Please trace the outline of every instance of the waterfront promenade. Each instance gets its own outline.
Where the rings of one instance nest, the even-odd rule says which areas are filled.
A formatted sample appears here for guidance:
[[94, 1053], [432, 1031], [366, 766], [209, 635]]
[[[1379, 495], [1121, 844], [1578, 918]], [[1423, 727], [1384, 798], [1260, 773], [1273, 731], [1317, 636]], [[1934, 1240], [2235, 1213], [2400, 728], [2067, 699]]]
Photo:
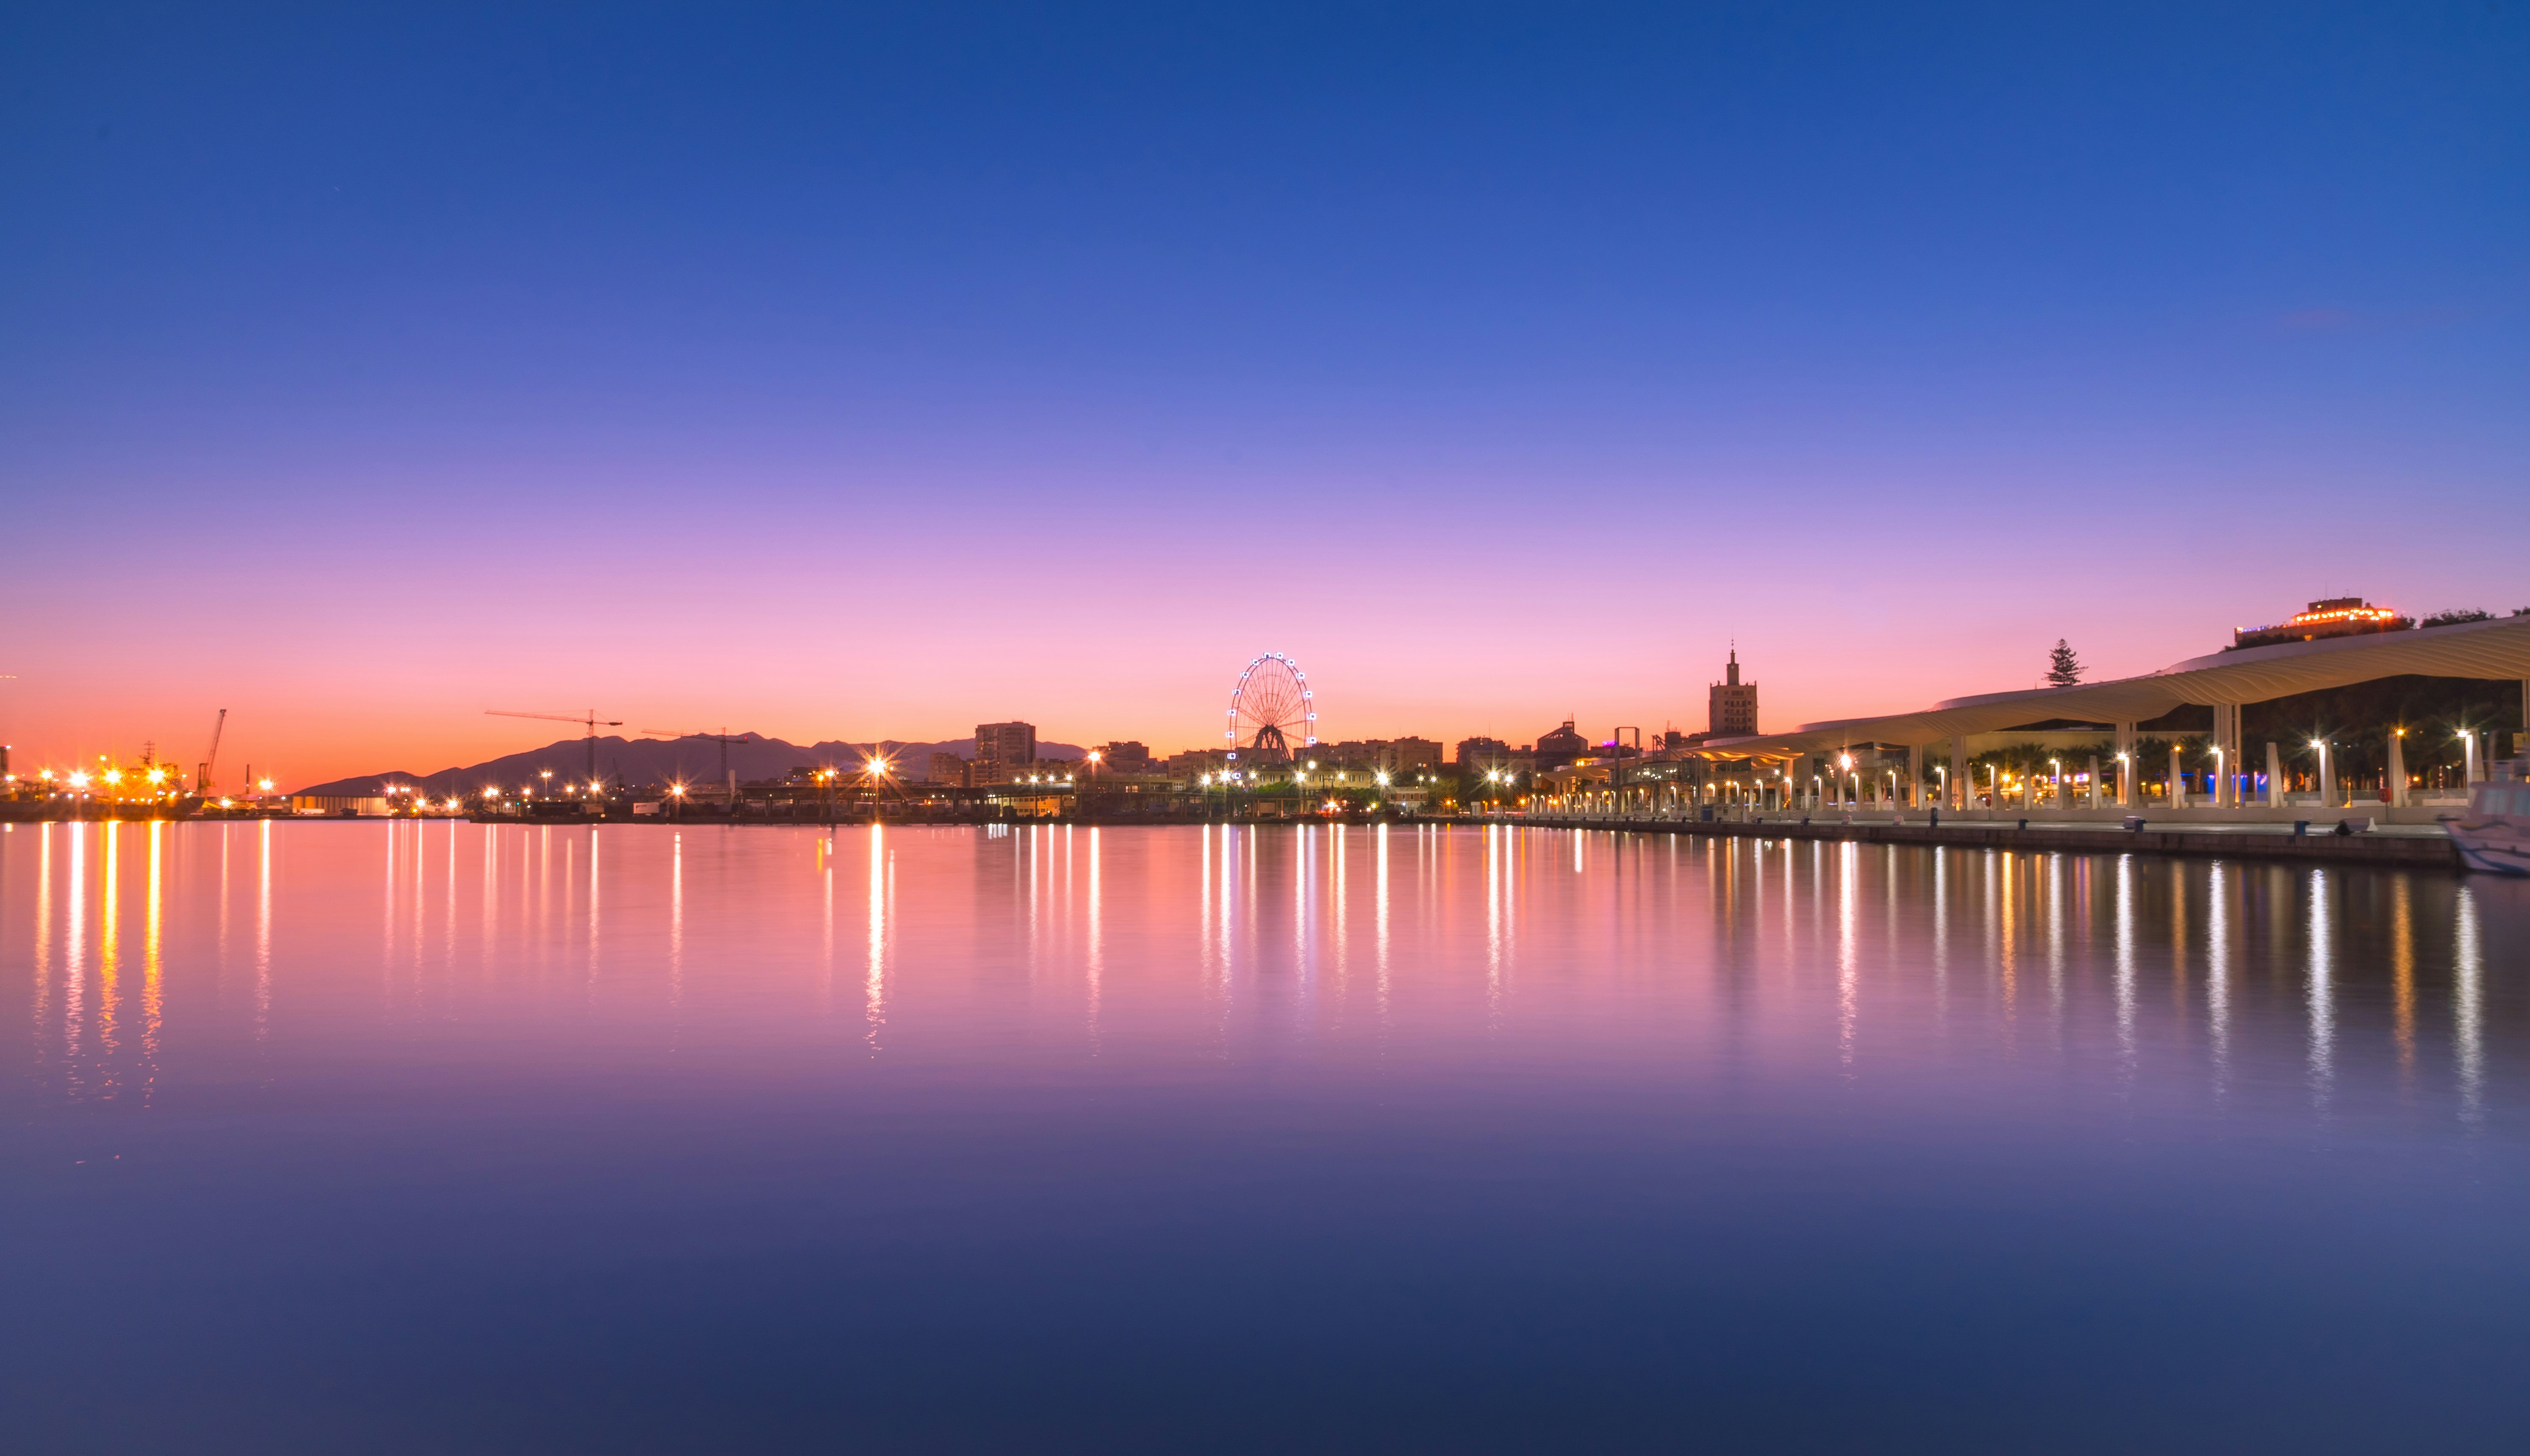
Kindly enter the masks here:
[[1827, 812], [1817, 813], [1744, 813], [1707, 819], [1680, 813], [1573, 812], [1487, 818], [1531, 827], [1640, 832], [1725, 838], [1847, 840], [1880, 843], [2092, 853], [2137, 852], [2167, 855], [2459, 869], [2449, 836], [2440, 824], [2377, 823], [2339, 835], [2336, 825], [2365, 819], [2357, 810], [2320, 821], [2272, 821], [2181, 811], [2166, 819], [2087, 813], [1944, 812]]

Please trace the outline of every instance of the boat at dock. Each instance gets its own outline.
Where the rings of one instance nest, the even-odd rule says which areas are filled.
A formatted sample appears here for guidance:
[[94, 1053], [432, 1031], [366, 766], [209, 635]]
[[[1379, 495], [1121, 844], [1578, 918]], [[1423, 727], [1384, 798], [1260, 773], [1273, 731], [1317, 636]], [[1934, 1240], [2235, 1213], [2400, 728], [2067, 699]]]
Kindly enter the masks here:
[[2456, 853], [2464, 866], [2478, 872], [2530, 878], [2530, 782], [2519, 773], [2472, 786], [2466, 813], [2443, 818]]

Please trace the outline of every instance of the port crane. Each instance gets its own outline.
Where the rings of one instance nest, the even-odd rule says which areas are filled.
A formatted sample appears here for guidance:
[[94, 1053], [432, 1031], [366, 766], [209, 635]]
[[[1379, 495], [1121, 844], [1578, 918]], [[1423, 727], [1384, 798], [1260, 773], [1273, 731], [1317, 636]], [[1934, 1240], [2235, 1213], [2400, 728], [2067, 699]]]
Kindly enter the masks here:
[[486, 715], [580, 724], [585, 727], [586, 762], [587, 782], [593, 786], [596, 782], [594, 759], [598, 727], [622, 727], [623, 721], [598, 720], [592, 708], [579, 715], [557, 714], [496, 710], [485, 710]]
[[197, 797], [206, 796], [210, 789], [217, 752], [224, 730], [227, 709], [221, 708], [218, 712], [212, 738], [204, 760], [198, 765], [194, 792]]
[[751, 741], [752, 733], [727, 734], [725, 724], [720, 733], [660, 729], [639, 729], [645, 735], [675, 738], [699, 738], [720, 744], [720, 761], [723, 781], [729, 790], [733, 812], [736, 805], [735, 778], [729, 767], [729, 744]]

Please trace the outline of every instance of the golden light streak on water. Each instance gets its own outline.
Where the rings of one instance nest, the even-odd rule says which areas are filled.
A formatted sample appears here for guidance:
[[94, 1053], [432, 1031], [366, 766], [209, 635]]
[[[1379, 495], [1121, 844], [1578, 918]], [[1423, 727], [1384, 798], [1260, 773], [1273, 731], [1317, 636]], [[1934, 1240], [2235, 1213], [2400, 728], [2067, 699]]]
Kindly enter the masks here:
[[2228, 895], [2235, 878], [2226, 865], [2218, 862], [2208, 868], [2209, 903], [2207, 952], [2207, 1012], [2213, 1087], [2218, 1100], [2228, 1092], [2229, 1076], [2231, 995], [2231, 921]]
[[[865, 1045], [872, 1055], [881, 1050], [881, 1037], [886, 1021], [887, 857], [885, 826], [875, 823], [869, 826], [866, 848], [868, 859], [867, 962], [864, 992]], [[1034, 876], [1028, 877], [1030, 942], [1034, 939]]]
[[99, 827], [103, 849], [99, 911], [95, 1041], [100, 1097], [113, 1097], [119, 1083], [112, 1060], [119, 1048], [118, 1028], [120, 960], [119, 949], [119, 876], [120, 821], [108, 819]]
[[2403, 1077], [2412, 1078], [2415, 1058], [2415, 1014], [2416, 1008], [2414, 929], [2409, 883], [2402, 878], [2392, 883], [2391, 943], [2393, 1013], [2393, 1037]]
[[141, 1095], [145, 1105], [154, 1088], [164, 1009], [163, 923], [163, 881], [164, 822], [153, 819], [148, 824], [143, 959], [143, 983], [141, 1002], [143, 1069]]
[[69, 928], [63, 931], [63, 962], [61, 966], [61, 1052], [73, 1077], [79, 1077], [79, 1058], [86, 1047], [86, 1020], [88, 1016], [88, 824], [70, 824], [71, 864], [63, 879], [70, 890]]
[[2335, 1071], [2335, 971], [2329, 915], [2331, 881], [2326, 870], [2312, 870], [2308, 880], [2308, 956], [2306, 999], [2308, 1015], [2308, 1077], [2314, 1107], [2325, 1114], [2334, 1089]]
[[1838, 929], [1837, 955], [1838, 977], [1838, 1048], [1840, 1060], [1849, 1070], [1854, 1062], [1859, 991], [1856, 901], [1858, 869], [1855, 843], [1848, 840], [1839, 845], [1837, 880]]

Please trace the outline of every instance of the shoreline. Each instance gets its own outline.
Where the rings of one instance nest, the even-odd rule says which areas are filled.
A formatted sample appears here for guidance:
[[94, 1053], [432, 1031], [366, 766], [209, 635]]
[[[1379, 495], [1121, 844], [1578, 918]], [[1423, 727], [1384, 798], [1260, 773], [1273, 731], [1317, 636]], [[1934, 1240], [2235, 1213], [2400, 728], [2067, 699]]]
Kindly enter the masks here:
[[[2283, 825], [2128, 830], [2117, 825], [1951, 820], [1943, 823], [1778, 821], [1713, 822], [1641, 818], [1470, 816], [1361, 821], [1408, 827], [1513, 827], [1732, 838], [1837, 841], [1897, 845], [2086, 853], [2141, 852], [2178, 857], [2245, 859], [2464, 871], [2449, 836], [2437, 830], [2294, 835]], [[1171, 827], [1217, 824], [1271, 828], [1328, 821], [1180, 816], [1096, 816], [1057, 819], [987, 819], [970, 817], [701, 818], [683, 820], [645, 816], [522, 819], [464, 816], [388, 818], [379, 816], [20, 816], [0, 814], [8, 823], [360, 824], [408, 822], [516, 825], [521, 827], [832, 828], [879, 824], [905, 828], [1071, 826], [1103, 828]]]

